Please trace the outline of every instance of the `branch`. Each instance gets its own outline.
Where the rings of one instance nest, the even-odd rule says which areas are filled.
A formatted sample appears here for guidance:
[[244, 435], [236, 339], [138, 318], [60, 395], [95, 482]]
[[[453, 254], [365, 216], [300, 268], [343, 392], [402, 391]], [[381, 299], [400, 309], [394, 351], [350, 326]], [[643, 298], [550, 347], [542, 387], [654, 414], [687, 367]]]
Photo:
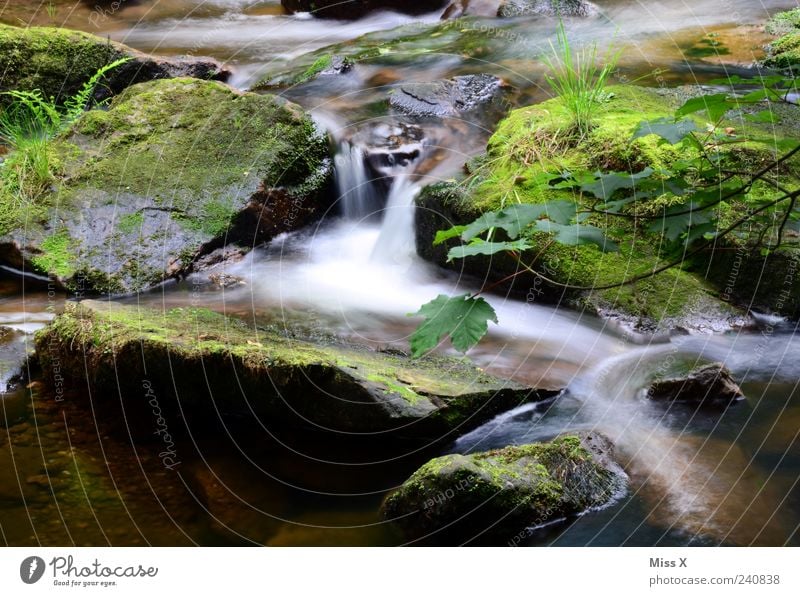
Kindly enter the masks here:
[[680, 258], [655, 269], [645, 274], [641, 274], [620, 282], [599, 286], [579, 286], [561, 283], [546, 277], [523, 262], [520, 257], [516, 256], [518, 263], [527, 271], [551, 285], [571, 290], [582, 291], [607, 290], [628, 285], [647, 279], [683, 263], [689, 258], [705, 250], [719, 239], [727, 235], [748, 221], [754, 216], [786, 200], [791, 200], [793, 206], [800, 195], [800, 188], [791, 193], [783, 196], [755, 210], [751, 213], [735, 222], [712, 239], [705, 242], [697, 248], [685, 254]]

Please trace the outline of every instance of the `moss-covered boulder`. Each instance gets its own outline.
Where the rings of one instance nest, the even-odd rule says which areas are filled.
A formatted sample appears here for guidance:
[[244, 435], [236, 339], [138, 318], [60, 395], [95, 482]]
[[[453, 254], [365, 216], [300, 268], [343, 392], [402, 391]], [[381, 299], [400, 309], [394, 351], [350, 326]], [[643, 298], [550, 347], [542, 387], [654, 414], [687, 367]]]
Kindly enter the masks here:
[[64, 29], [45, 27], [23, 28], [0, 24], [0, 92], [11, 90], [40, 90], [47, 97], [63, 100], [73, 95], [102, 67], [125, 56], [131, 60], [108, 74], [97, 91], [100, 97], [116, 93], [133, 84], [151, 80], [187, 76], [205, 79], [226, 80], [231, 73], [214, 59], [200, 58], [183, 59], [156, 57], [144, 54], [124, 45], [86, 33]]
[[764, 62], [766, 66], [778, 68], [788, 68], [800, 66], [800, 29], [798, 31], [788, 34], [780, 38], [771, 44], [768, 49], [768, 55]]
[[258, 428], [257, 421], [274, 430], [289, 426], [325, 432], [365, 434], [383, 441], [387, 435], [436, 440], [470, 429], [500, 412], [530, 401], [554, 396], [553, 391], [538, 391], [489, 376], [463, 360], [443, 358], [412, 360], [405, 356], [373, 351], [352, 345], [311, 343], [269, 330], [249, 327], [242, 322], [204, 309], [179, 309], [163, 312], [104, 302], [68, 303], [64, 313], [36, 336], [37, 351], [46, 380], [56, 384], [55, 370], [59, 371], [64, 392], [91, 393], [95, 406], [114, 405], [122, 395], [126, 419], [134, 420], [138, 411], [146, 428], [152, 427], [151, 396], [157, 396], [159, 408], [173, 429], [179, 429], [178, 416], [198, 422], [205, 417], [228, 417]]
[[766, 24], [765, 29], [767, 33], [778, 38], [767, 47], [767, 57], [764, 61], [765, 66], [776, 68], [790, 68], [800, 66], [800, 7], [792, 10], [775, 14]]
[[[423, 257], [444, 265], [449, 248], [458, 245], [458, 239], [433, 247], [436, 231], [471, 222], [484, 213], [516, 202], [541, 203], [557, 199], [587, 201], [571, 191], [542, 186], [536, 177], [543, 172], [584, 171], [640, 172], [645, 168], [668, 169], [687, 149], [663, 143], [654, 135], [633, 139], [633, 134], [641, 121], [669, 117], [681, 103], [674, 92], [622, 86], [610, 88], [610, 98], [599, 108], [594, 129], [576, 141], [567, 134], [571, 117], [559, 98], [513, 111], [499, 126], [489, 142], [486, 154], [466, 164], [470, 177], [465, 181], [442, 182], [425, 188], [417, 201], [417, 250]], [[729, 271], [708, 268], [709, 259], [717, 256], [713, 251], [660, 274], [629, 285], [603, 290], [574, 290], [525, 274], [515, 279], [515, 288], [542, 302], [568, 301], [619, 321], [626, 327], [645, 332], [669, 331], [678, 328], [703, 331], [722, 331], [747, 322], [729, 295], [725, 296], [718, 278], [728, 276]], [[535, 261], [540, 272], [557, 283], [580, 288], [597, 288], [650, 272], [669, 259], [658, 252], [663, 240], [660, 235], [633, 225], [629, 220], [594, 217], [589, 222], [606, 228], [611, 239], [619, 245], [619, 251], [605, 253], [590, 245], [572, 247], [552, 242], [550, 235], [538, 234], [533, 239], [535, 247], [522, 258], [527, 262]], [[792, 127], [796, 117], [792, 106], [774, 107], [779, 126], [766, 132], [740, 118], [731, 129], [739, 141], [722, 150], [735, 152], [733, 159], [746, 171], [756, 171], [774, 162], [785, 143], [777, 132], [784, 131], [788, 140], [796, 134]], [[501, 255], [456, 260], [447, 265], [467, 273], [494, 280], [504, 279], [519, 269], [513, 257]], [[755, 201], [768, 192], [767, 184], [756, 184], [745, 200], [721, 204], [718, 214], [722, 223], [731, 222], [746, 212], [750, 195]], [[790, 187], [800, 179], [798, 160], [793, 160], [782, 172], [782, 180]], [[720, 243], [719, 258], [728, 258], [737, 251], [729, 244]], [[759, 250], [743, 248], [747, 255], [763, 263]], [[768, 143], [750, 141], [755, 137], [772, 139]], [[763, 280], [772, 290], [771, 280]]]
[[550, 442], [508, 447], [492, 451], [467, 455], [449, 455], [432, 460], [419, 469], [394, 493], [386, 499], [383, 510], [385, 518], [397, 524], [409, 539], [433, 543], [456, 545], [468, 542], [516, 545], [526, 537], [526, 530], [606, 505], [622, 494], [627, 478], [612, 458], [612, 445], [601, 435], [590, 433], [577, 436], [563, 436]]
[[249, 247], [302, 226], [327, 207], [330, 164], [328, 139], [299, 107], [272, 96], [239, 92], [221, 83], [183, 78], [136, 84], [115, 98], [108, 109], [85, 113], [66, 134], [52, 142], [56, 180], [51, 192], [26, 205], [6, 199], [0, 218], [0, 260], [6, 264], [35, 271], [55, 279], [70, 290], [116, 294], [145, 289], [186, 271], [197, 258], [230, 242]]
[[380, 10], [391, 10], [411, 14], [420, 14], [436, 10], [444, 6], [447, 0], [311, 0], [281, 0], [282, 5], [288, 12], [309, 12], [318, 18], [352, 19], [360, 18], [370, 12]]

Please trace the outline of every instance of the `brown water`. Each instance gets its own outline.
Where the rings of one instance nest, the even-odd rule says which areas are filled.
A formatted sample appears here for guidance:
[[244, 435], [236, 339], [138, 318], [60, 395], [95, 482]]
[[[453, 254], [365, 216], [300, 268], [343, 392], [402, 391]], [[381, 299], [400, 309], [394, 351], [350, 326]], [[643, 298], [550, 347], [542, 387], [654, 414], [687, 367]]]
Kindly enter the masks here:
[[[632, 481], [631, 493], [612, 506], [562, 525], [533, 531], [527, 543], [570, 545], [797, 544], [800, 513], [798, 426], [800, 419], [800, 344], [789, 326], [765, 338], [755, 333], [709, 338], [681, 338], [670, 344], [640, 348], [591, 317], [494, 297], [502, 323], [470, 357], [491, 372], [530, 383], [569, 387], [569, 392], [551, 404], [529, 406], [507, 414], [436, 452], [345, 441], [321, 443], [318, 437], [271, 430], [256, 436], [235, 427], [176, 428], [181, 464], [174, 471], [162, 467], [158, 445], [132, 439], [118, 420], [96, 419], [85, 391], [76, 387], [59, 402], [35, 380], [0, 396], [0, 538], [10, 545], [183, 545], [187, 544], [360, 545], [401, 544], [401, 539], [377, 515], [381, 500], [423, 462], [445, 450], [468, 451], [546, 439], [564, 431], [594, 427], [613, 437]], [[55, 1], [49, 13], [46, 2], [0, 2], [0, 20], [13, 23], [54, 24], [105, 34], [149, 52], [216, 56], [237, 68], [234, 83], [242, 86], [304, 58], [302, 54], [373, 31], [361, 44], [400, 39], [393, 54], [358, 65], [355, 76], [337, 83], [313, 83], [285, 92], [332, 128], [336, 138], [346, 138], [362, 127], [397, 122], [379, 103], [399, 80], [427, 80], [471, 72], [492, 72], [514, 84], [513, 103], [542, 97], [540, 56], [555, 27], [551, 20], [471, 21], [428, 35], [437, 14], [416, 22], [407, 17], [382, 13], [355, 23], [330, 23], [284, 16], [276, 1], [207, 0], [125, 1], [117, 11], [102, 13], [83, 2]], [[403, 315], [438, 293], [468, 288], [470, 281], [439, 272], [401, 250], [382, 262], [366, 258], [385, 237], [376, 224], [333, 221], [254, 253], [232, 271], [247, 283], [222, 292], [199, 277], [123, 301], [158, 307], [203, 305], [267, 325], [300, 324], [368, 345], [404, 347], [413, 324]], [[568, 24], [574, 39], [615, 39], [626, 48], [622, 72], [633, 79], [663, 67], [663, 82], [693, 82], [718, 76], [726, 67], [746, 65], [761, 54], [759, 31], [748, 25], [791, 3], [726, 0], [723, 12], [719, 2], [615, 2], [601, 2], [606, 19]], [[743, 383], [748, 399], [720, 415], [658, 410], [637, 398], [666, 350], [675, 349], [687, 359], [708, 358], [725, 361]], [[45, 282], [5, 275], [0, 281], [0, 325], [11, 329], [0, 338], [0, 380], [8, 384], [17, 364], [31, 348], [31, 334], [59, 309], [65, 297], [49, 293]], [[447, 177], [484, 144], [492, 123], [477, 117], [427, 128], [426, 135], [442, 148], [428, 176]], [[413, 197], [412, 185], [395, 207], [401, 214]]]

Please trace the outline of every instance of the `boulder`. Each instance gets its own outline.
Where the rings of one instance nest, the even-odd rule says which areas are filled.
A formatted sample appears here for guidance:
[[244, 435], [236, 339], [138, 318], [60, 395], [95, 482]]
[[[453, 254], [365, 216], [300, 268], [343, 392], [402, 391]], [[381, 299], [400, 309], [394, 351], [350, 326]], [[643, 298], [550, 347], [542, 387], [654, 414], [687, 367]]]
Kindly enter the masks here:
[[53, 154], [58, 156], [54, 188], [36, 201], [35, 207], [0, 216], [0, 263], [45, 274], [72, 292], [122, 294], [145, 289], [188, 271], [196, 259], [229, 243], [249, 247], [306, 224], [327, 207], [331, 167], [328, 139], [299, 107], [272, 96], [240, 92], [218, 82], [181, 78], [144, 83], [128, 88], [114, 99], [108, 110], [87, 111], [70, 130], [53, 142]]
[[210, 80], [227, 80], [231, 73], [221, 63], [209, 58], [167, 58], [148, 55], [116, 42], [86, 33], [65, 29], [45, 27], [23, 28], [0, 24], [0, 62], [3, 66], [0, 72], [0, 92], [11, 90], [41, 90], [45, 97], [63, 100], [73, 95], [102, 67], [120, 58], [129, 57], [130, 61], [108, 73], [95, 92], [99, 99], [114, 94], [133, 84], [152, 80], [187, 76]]
[[526, 402], [554, 397], [555, 391], [540, 391], [486, 375], [463, 360], [433, 357], [415, 360], [402, 355], [377, 352], [347, 344], [320, 344], [245, 325], [242, 321], [203, 309], [177, 309], [165, 312], [95, 301], [68, 304], [52, 325], [37, 333], [36, 346], [46, 380], [52, 381], [50, 371], [56, 363], [64, 379], [64, 390], [85, 394], [89, 388], [95, 405], [114, 405], [121, 394], [128, 426], [135, 429], [137, 412], [141, 417], [140, 427], [153, 432], [152, 397], [157, 399], [159, 410], [172, 429], [180, 429], [180, 417], [196, 422], [219, 417], [234, 419], [255, 429], [300, 428], [326, 433], [353, 433], [384, 442], [388, 435], [433, 441], [475, 427], [498, 413]]
[[790, 68], [800, 66], [800, 7], [795, 9], [775, 14], [765, 25], [766, 33], [778, 38], [766, 48], [767, 56], [764, 62], [764, 66], [775, 68]]
[[745, 398], [742, 391], [732, 377], [731, 372], [721, 363], [712, 363], [697, 368], [682, 376], [672, 377], [659, 379], [652, 383], [647, 392], [647, 397], [653, 401], [676, 403], [684, 403], [696, 406], [717, 407], [723, 407]]
[[769, 45], [767, 52], [767, 56], [764, 62], [765, 66], [776, 68], [785, 69], [800, 66], [800, 30], [796, 30], [795, 32], [785, 35]]
[[483, 110], [500, 98], [503, 84], [499, 78], [486, 74], [458, 76], [450, 79], [427, 82], [405, 84], [392, 91], [390, 98], [391, 107], [404, 114], [417, 117], [455, 117], [479, 109]]
[[[563, 131], [570, 127], [570, 114], [559, 98], [511, 111], [498, 126], [484, 154], [464, 164], [469, 179], [438, 183], [425, 187], [416, 200], [417, 250], [421, 257], [466, 274], [501, 283], [508, 290], [543, 303], [568, 303], [612, 319], [627, 331], [657, 334], [679, 331], [722, 332], [750, 324], [746, 312], [738, 306], [750, 304], [752, 289], [760, 284], [748, 285], [758, 272], [758, 259], [752, 259], [753, 278], [741, 276], [734, 291], [721, 290], [732, 285], [728, 279], [736, 269], [715, 265], [728, 260], [759, 254], [744, 239], [741, 253], [729, 245], [687, 261], [682, 269], [674, 268], [637, 282], [607, 289], [579, 290], [574, 288], [611, 286], [644, 271], [651, 271], [665, 262], [658, 252], [660, 235], [632, 228], [624, 222], [609, 228], [609, 237], [620, 246], [618, 251], [603, 252], [594, 246], [569, 246], [550, 242], [551, 236], [534, 234], [529, 239], [535, 247], [522, 256], [528, 263], [536, 259], [539, 271], [554, 284], [524, 272], [508, 282], [520, 268], [516, 259], [502, 252], [492, 256], [447, 260], [448, 250], [462, 243], [456, 237], [434, 246], [435, 233], [459, 225], [468, 225], [489, 211], [499, 210], [511, 197], [522, 203], [545, 203], [553, 200], [575, 200], [575, 195], [537, 182], [542, 173], [555, 174], [565, 171], [631, 172], [667, 168], [684, 155], [654, 135], [632, 138], [641, 121], [670, 117], [683, 101], [673, 89], [662, 91], [633, 86], [609, 86], [609, 99], [597, 108], [596, 125], [577, 142], [565, 141]], [[732, 159], [757, 169], [774, 162], [779, 146], [792, 135], [788, 128], [777, 128], [768, 136], [759, 124], [745, 124], [737, 128], [738, 139], [775, 138], [775, 145], [745, 142], [731, 145]], [[780, 250], [788, 256], [770, 258], [773, 283], [784, 308], [771, 307], [774, 310], [797, 312], [797, 301], [788, 289], [797, 285], [794, 260], [787, 257], [797, 251], [789, 242]], [[785, 170], [788, 180], [800, 179], [800, 164], [795, 158]], [[746, 208], [743, 201], [731, 206], [737, 213]], [[792, 117], [788, 111], [780, 116], [785, 123]], [[706, 266], [713, 256], [714, 267]]]
[[371, 12], [381, 10], [389, 10], [412, 14], [421, 14], [439, 9], [445, 4], [447, 0], [312, 0], [280, 0], [286, 10], [293, 13], [298, 12], [308, 12], [319, 18], [348, 19], [358, 19]]
[[468, 455], [449, 455], [432, 460], [420, 468], [394, 493], [386, 499], [383, 509], [384, 517], [398, 525], [408, 539], [439, 544], [458, 545], [468, 541], [515, 546], [526, 537], [529, 529], [606, 505], [619, 496], [625, 488], [626, 476], [612, 458], [612, 446], [603, 436], [593, 433], [576, 436], [564, 436], [550, 442], [507, 447], [502, 449]]
[[599, 14], [599, 9], [593, 4], [585, 0], [503, 0], [498, 10], [497, 16], [505, 18], [523, 16], [549, 16], [572, 17], [585, 17]]

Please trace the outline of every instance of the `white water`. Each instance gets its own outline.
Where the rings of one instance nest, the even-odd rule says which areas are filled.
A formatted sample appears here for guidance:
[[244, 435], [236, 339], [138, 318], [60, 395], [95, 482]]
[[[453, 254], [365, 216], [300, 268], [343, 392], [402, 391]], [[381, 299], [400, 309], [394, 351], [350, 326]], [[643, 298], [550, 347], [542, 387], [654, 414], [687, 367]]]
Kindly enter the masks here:
[[371, 181], [366, 169], [365, 156], [363, 148], [345, 141], [339, 144], [339, 150], [334, 160], [335, 164], [335, 175], [341, 210], [345, 219], [356, 222], [376, 214], [380, 209], [381, 198]]

